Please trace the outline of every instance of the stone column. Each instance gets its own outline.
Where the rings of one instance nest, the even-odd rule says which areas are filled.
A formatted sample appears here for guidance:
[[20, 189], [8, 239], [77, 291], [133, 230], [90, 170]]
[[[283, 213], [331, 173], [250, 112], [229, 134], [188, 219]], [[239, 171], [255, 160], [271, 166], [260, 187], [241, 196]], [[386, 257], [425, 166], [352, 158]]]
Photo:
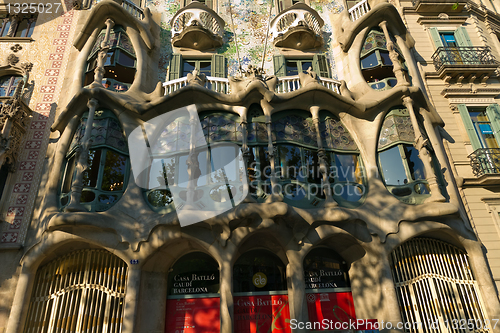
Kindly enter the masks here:
[[397, 85], [409, 85], [408, 81], [402, 66], [400, 62], [399, 55], [395, 48], [394, 44], [391, 38], [387, 28], [387, 21], [382, 21], [379, 25], [383, 31], [386, 39], [387, 44], [387, 48], [389, 52], [389, 56], [393, 64], [393, 71], [396, 77], [397, 81]]
[[322, 175], [322, 187], [326, 198], [325, 203], [326, 206], [336, 206], [339, 204], [332, 198], [332, 189], [331, 189], [328, 177], [329, 166], [326, 159], [326, 152], [323, 145], [320, 132], [319, 123], [319, 106], [311, 106], [310, 110], [315, 127], [317, 135], [318, 155], [320, 162], [320, 171]]
[[25, 266], [23, 266], [20, 274], [18, 280], [14, 298], [11, 308], [9, 318], [6, 329], [5, 333], [15, 333], [22, 332], [25, 321], [26, 323], [26, 318], [29, 306], [28, 307], [30, 296], [32, 291], [34, 275], [30, 269]]
[[232, 333], [233, 331], [234, 304], [232, 291], [233, 287], [232, 272], [232, 268], [231, 261], [226, 258], [221, 262], [220, 279], [221, 284], [220, 287], [221, 319], [221, 333]]
[[105, 22], [106, 26], [106, 30], [105, 37], [100, 46], [101, 50], [98, 53], [97, 60], [98, 64], [94, 72], [94, 80], [93, 84], [103, 85], [102, 84], [103, 77], [105, 73], [104, 64], [107, 57], [107, 53], [110, 47], [109, 40], [110, 32], [114, 25], [114, 21], [108, 18]]
[[15, 15], [17, 14], [10, 16], [11, 25], [10, 26], [7, 34], [6, 37], [13, 37], [19, 23], [20, 19], [19, 15]]
[[122, 333], [134, 333], [135, 331], [134, 327], [135, 327], [137, 316], [137, 305], [139, 298], [140, 285], [141, 271], [140, 266], [136, 265], [130, 265], [127, 276], [127, 284], [125, 298], [125, 305], [123, 313], [123, 320]]
[[64, 209], [67, 212], [87, 211], [80, 203], [83, 186], [83, 172], [88, 169], [88, 159], [90, 140], [95, 112], [99, 102], [93, 98], [89, 100], [87, 105], [89, 109], [87, 121], [85, 127], [85, 133], [80, 144], [77, 148], [76, 169], [76, 174], [71, 187], [70, 204]]
[[415, 139], [414, 146], [419, 152], [419, 157], [423, 163], [426, 175], [426, 179], [429, 185], [431, 192], [431, 196], [424, 201], [426, 202], [444, 202], [447, 200], [442, 196], [437, 179], [432, 167], [432, 156], [430, 152], [427, 147], [429, 143], [427, 138], [424, 138], [420, 130], [419, 124], [413, 107], [413, 101], [411, 97], [407, 96], [403, 98], [403, 102], [404, 106], [408, 109], [410, 116], [415, 135]]
[[[303, 264], [303, 259], [299, 251], [287, 250], [287, 257], [289, 261], [286, 270], [287, 281], [289, 281], [288, 290], [288, 294], [290, 314], [290, 319], [295, 319], [299, 322], [308, 322], [308, 312], [306, 302], [305, 286]], [[295, 329], [294, 333], [308, 332], [305, 329]]]

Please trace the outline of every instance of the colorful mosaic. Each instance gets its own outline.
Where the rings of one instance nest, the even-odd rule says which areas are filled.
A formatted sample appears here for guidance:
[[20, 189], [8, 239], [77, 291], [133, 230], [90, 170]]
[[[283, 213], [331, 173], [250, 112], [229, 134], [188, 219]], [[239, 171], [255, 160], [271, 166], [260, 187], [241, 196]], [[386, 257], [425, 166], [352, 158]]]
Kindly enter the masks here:
[[[277, 16], [275, 7], [269, 19], [269, 10], [272, 0], [221, 0], [216, 11], [226, 22], [224, 40], [224, 44], [221, 48], [217, 49], [217, 53], [225, 55], [227, 59], [228, 75], [233, 76], [237, 74], [239, 68], [235, 39], [237, 40], [241, 66], [245, 69], [250, 64], [261, 67], [263, 55], [264, 57], [264, 69], [267, 75], [273, 74], [273, 55], [279, 54], [279, 49], [272, 47], [272, 41], [268, 39], [266, 52], [264, 56], [264, 46], [266, 42], [266, 34], [269, 20]], [[159, 80], [165, 82], [173, 50], [170, 43], [171, 35], [170, 21], [180, 8], [179, 4], [174, 0], [155, 1], [147, 0], [145, 5], [153, 11], [157, 11], [162, 13], [160, 38], [161, 42], [161, 50], [159, 64]], [[333, 53], [330, 47], [331, 41], [332, 24], [330, 20], [333, 16], [328, 14], [340, 13], [344, 9], [341, 1], [329, 0], [310, 0], [311, 7], [317, 11], [325, 22], [323, 29], [324, 48], [320, 51], [326, 53], [330, 64], [333, 77], [337, 78]], [[234, 33], [236, 31], [236, 39]]]

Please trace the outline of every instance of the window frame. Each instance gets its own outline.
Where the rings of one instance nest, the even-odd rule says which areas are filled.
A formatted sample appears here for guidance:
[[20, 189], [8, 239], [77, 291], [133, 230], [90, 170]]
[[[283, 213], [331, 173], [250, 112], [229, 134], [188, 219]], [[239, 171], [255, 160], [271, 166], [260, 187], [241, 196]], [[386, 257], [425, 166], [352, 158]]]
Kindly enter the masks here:
[[[80, 201], [80, 204], [93, 212], [99, 212], [106, 211], [119, 201], [127, 188], [131, 170], [130, 155], [129, 157], [128, 148], [126, 153], [104, 143], [89, 146], [89, 152], [100, 150], [100, 155], [95, 186], [87, 186], [83, 185], [82, 192], [82, 198], [84, 192], [90, 192], [94, 193], [94, 197], [92, 201], [86, 202]], [[123, 184], [120, 190], [112, 191], [102, 189], [102, 185], [106, 164], [106, 159], [108, 151], [114, 152], [116, 154], [125, 157], [125, 161], [123, 177]], [[77, 154], [77, 146], [73, 146], [65, 155], [65, 163], [62, 168], [63, 172], [59, 189], [59, 204], [62, 209], [69, 204], [72, 191], [72, 184], [77, 171], [75, 166], [77, 162], [76, 158]], [[124, 137], [122, 124], [120, 122], [112, 112], [105, 109], [103, 115], [98, 119], [112, 119], [120, 125], [120, 131]], [[116, 195], [117, 199], [114, 202], [104, 203], [98, 201], [100, 195]], [[77, 135], [82, 123], [81, 119], [71, 137], [73, 138]], [[88, 112], [81, 117], [86, 120], [88, 116]], [[83, 123], [86, 125], [86, 121]], [[63, 199], [65, 202], [63, 205]]]
[[[0, 97], [10, 97], [14, 96], [16, 92], [17, 86], [20, 83], [18, 82], [24, 81], [24, 79], [22, 75], [16, 74], [11, 74], [13, 75], [6, 75], [0, 76], [0, 80], [5, 77], [9, 77], [10, 76], [9, 83], [6, 87], [7, 87], [6, 92], [7, 92], [6, 95], [0, 95]], [[16, 84], [14, 83], [16, 78], [20, 78], [20, 79]]]
[[[1, 22], [0, 29], [0, 39], [4, 38], [8, 39], [13, 38], [32, 39], [32, 37], [36, 24], [38, 18], [38, 14], [24, 14], [20, 15], [18, 20], [17, 20], [15, 29], [13, 31], [11, 36], [7, 36], [9, 30], [12, 25], [12, 16], [8, 13], [0, 13], [0, 16], [6, 15], [4, 17], [0, 17]], [[27, 21], [27, 25], [25, 35], [17, 36], [21, 22], [25, 20]], [[10, 23], [6, 26], [6, 21]]]

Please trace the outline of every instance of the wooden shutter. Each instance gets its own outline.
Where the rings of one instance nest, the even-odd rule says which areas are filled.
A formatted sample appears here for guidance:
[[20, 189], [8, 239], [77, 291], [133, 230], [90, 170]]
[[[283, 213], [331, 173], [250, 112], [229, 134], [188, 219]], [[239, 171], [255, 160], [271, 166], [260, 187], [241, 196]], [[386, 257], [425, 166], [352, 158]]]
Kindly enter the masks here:
[[326, 56], [327, 55], [321, 54], [318, 54], [314, 55], [312, 63], [313, 69], [320, 77], [329, 78], [330, 78], [330, 73], [328, 63]]
[[475, 129], [471, 119], [467, 108], [465, 104], [459, 104], [458, 107], [461, 117], [472, 146], [474, 151], [482, 147], [481, 143], [478, 137]]
[[212, 66], [211, 75], [215, 77], [224, 78], [226, 77], [226, 73], [225, 56], [220, 54], [216, 54], [212, 55]]
[[282, 55], [274, 55], [273, 59], [274, 73], [277, 77], [282, 77], [286, 76], [286, 61], [284, 56]]
[[172, 80], [180, 78], [182, 74], [182, 63], [183, 63], [181, 54], [173, 54], [171, 60], [169, 68], [169, 80]]
[[439, 32], [437, 28], [434, 27], [429, 29], [431, 36], [432, 39], [436, 48], [444, 46], [441, 39]]
[[462, 47], [473, 46], [470, 39], [465, 27], [462, 26], [455, 30], [454, 35], [457, 42], [458, 46]]
[[491, 123], [491, 126], [493, 130], [493, 133], [498, 144], [500, 147], [500, 106], [497, 104], [490, 104], [486, 109], [486, 113]]

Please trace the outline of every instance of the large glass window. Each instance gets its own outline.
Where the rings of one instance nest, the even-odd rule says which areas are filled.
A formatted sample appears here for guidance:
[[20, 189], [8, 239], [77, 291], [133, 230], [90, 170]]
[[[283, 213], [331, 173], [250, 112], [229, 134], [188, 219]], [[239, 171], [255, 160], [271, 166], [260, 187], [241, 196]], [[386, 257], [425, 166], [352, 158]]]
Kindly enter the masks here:
[[[96, 112], [93, 125], [88, 156], [88, 168], [83, 174], [83, 187], [81, 198], [81, 204], [91, 211], [103, 211], [108, 209], [119, 200], [126, 187], [128, 178], [129, 164], [127, 143], [119, 123], [110, 110]], [[72, 183], [75, 175], [75, 167], [77, 160], [77, 147], [81, 145], [85, 130], [87, 115], [84, 115], [71, 143], [67, 158], [66, 168], [61, 190], [61, 204], [64, 208], [70, 201]]]
[[[393, 71], [393, 63], [389, 55], [386, 38], [384, 34], [381, 30], [375, 29], [368, 33], [361, 51], [361, 68], [363, 76], [371, 88], [378, 90], [386, 90], [398, 84]], [[399, 55], [399, 61], [403, 64], [405, 63], [395, 42], [396, 51]]]
[[[407, 109], [401, 106], [400, 108], [395, 108], [390, 111], [385, 119], [380, 133], [378, 145], [378, 155], [380, 171], [385, 184], [391, 193], [403, 201], [409, 203], [421, 203], [431, 193], [427, 182], [423, 163], [419, 156], [419, 151], [412, 145], [415, 139], [415, 135], [412, 123]], [[434, 166], [435, 161], [433, 157], [432, 167], [436, 170]], [[424, 129], [419, 130], [425, 134]], [[437, 179], [440, 180], [439, 174]]]
[[422, 327], [404, 327], [404, 332], [446, 332], [457, 333], [466, 331], [458, 325], [452, 325], [449, 323], [467, 323], [467, 330], [475, 332], [483, 331], [484, 323], [489, 322], [483, 309], [479, 298], [478, 287], [470, 267], [467, 254], [459, 248], [438, 240], [426, 238], [415, 238], [401, 245], [392, 252], [392, 273], [396, 289], [399, 305], [404, 322], [421, 323]]
[[82, 250], [73, 252], [40, 267], [37, 271], [30, 302], [24, 333], [53, 332], [96, 332], [100, 333], [111, 332], [121, 332], [128, 270], [126, 263], [106, 250]]
[[[110, 41], [109, 39], [110, 48], [104, 61], [104, 66], [105, 72], [102, 83], [104, 87], [110, 90], [121, 92], [127, 91], [134, 79], [136, 71], [136, 55], [130, 39], [121, 26], [114, 26], [110, 34]], [[98, 37], [93, 47], [87, 60], [87, 67], [85, 77], [85, 85], [91, 84], [94, 79], [94, 71], [97, 66], [98, 62], [97, 58], [100, 50], [100, 46], [105, 36], [105, 30], [103, 30]]]
[[8, 97], [13, 96], [19, 83], [23, 80], [22, 76], [12, 75], [7, 75], [9, 76], [4, 76], [0, 77], [0, 97]]

